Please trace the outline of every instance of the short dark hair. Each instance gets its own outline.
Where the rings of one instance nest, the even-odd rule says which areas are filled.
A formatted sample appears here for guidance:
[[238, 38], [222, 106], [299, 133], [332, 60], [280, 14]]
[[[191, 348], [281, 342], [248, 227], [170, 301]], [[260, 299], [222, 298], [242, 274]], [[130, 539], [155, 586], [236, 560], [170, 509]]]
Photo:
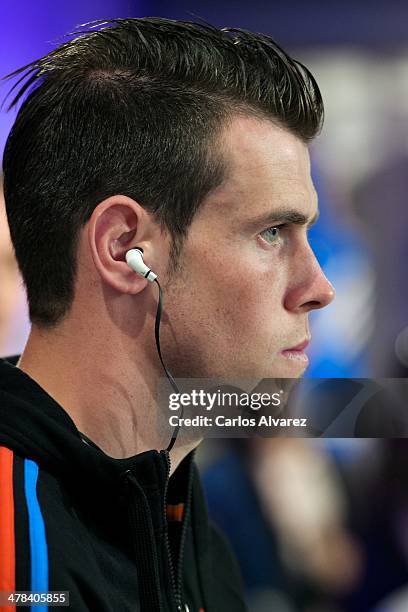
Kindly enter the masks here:
[[22, 75], [9, 108], [14, 107], [25, 97], [7, 141], [3, 160], [5, 197], [12, 241], [27, 291], [31, 321], [42, 327], [52, 327], [62, 320], [72, 304], [76, 274], [77, 245], [80, 231], [99, 202], [114, 194], [128, 195], [151, 212], [172, 238], [172, 259], [174, 264], [193, 217], [205, 196], [221, 183], [226, 171], [226, 161], [216, 145], [217, 136], [234, 114], [243, 113], [269, 119], [307, 142], [319, 132], [323, 121], [323, 104], [319, 89], [310, 71], [285, 53], [270, 37], [235, 28], [218, 28], [205, 24], [159, 18], [136, 18], [86, 24], [61, 46], [9, 76]]

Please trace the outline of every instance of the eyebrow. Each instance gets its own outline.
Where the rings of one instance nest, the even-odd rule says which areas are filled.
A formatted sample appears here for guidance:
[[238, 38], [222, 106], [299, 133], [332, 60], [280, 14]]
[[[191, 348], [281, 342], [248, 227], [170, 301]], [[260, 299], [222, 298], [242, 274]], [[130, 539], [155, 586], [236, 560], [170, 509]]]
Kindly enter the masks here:
[[284, 209], [280, 210], [276, 210], [251, 220], [249, 223], [250, 227], [255, 229], [262, 226], [270, 225], [271, 227], [284, 224], [306, 225], [310, 227], [317, 222], [320, 212], [318, 211], [310, 218], [306, 215], [294, 209]]

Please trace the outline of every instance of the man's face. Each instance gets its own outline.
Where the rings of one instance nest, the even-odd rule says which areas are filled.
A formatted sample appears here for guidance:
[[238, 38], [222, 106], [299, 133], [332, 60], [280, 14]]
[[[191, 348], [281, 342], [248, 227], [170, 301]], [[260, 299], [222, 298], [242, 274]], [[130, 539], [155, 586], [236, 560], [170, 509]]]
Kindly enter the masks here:
[[162, 330], [165, 354], [174, 375], [179, 377], [278, 378], [301, 376], [307, 366], [307, 359], [303, 351], [287, 351], [310, 339], [308, 315], [310, 310], [326, 306], [333, 298], [333, 288], [323, 274], [308, 243], [307, 227], [317, 216], [317, 199], [310, 175], [310, 162], [307, 147], [295, 136], [269, 122], [246, 117], [237, 117], [224, 133], [223, 145], [229, 168], [224, 183], [206, 198], [192, 222], [181, 255], [181, 269], [166, 288], [165, 297], [166, 316]]

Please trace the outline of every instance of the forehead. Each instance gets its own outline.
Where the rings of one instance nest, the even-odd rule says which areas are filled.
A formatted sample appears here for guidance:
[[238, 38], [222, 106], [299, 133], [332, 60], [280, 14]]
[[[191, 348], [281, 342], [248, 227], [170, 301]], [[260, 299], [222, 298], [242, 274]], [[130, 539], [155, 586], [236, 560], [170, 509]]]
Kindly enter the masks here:
[[316, 211], [317, 200], [310, 174], [310, 160], [307, 146], [298, 138], [286, 130], [275, 125], [269, 121], [248, 117], [238, 117], [222, 132], [221, 147], [227, 163], [226, 177], [222, 184], [210, 194], [203, 204], [204, 214], [217, 215], [233, 220], [238, 220], [245, 216], [267, 213], [275, 209], [280, 210], [286, 206], [312, 217]]

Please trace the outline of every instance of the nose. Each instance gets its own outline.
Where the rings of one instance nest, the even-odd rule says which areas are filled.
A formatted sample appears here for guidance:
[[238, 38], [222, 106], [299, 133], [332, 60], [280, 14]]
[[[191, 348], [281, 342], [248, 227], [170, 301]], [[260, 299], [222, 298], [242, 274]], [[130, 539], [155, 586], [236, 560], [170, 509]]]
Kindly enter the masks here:
[[285, 296], [284, 305], [287, 310], [298, 313], [305, 313], [312, 310], [324, 308], [332, 302], [335, 296], [335, 290], [324, 274], [313, 252], [309, 246], [309, 252], [305, 258], [297, 260], [302, 262], [301, 274], [297, 274], [293, 275], [293, 282], [289, 288]]

